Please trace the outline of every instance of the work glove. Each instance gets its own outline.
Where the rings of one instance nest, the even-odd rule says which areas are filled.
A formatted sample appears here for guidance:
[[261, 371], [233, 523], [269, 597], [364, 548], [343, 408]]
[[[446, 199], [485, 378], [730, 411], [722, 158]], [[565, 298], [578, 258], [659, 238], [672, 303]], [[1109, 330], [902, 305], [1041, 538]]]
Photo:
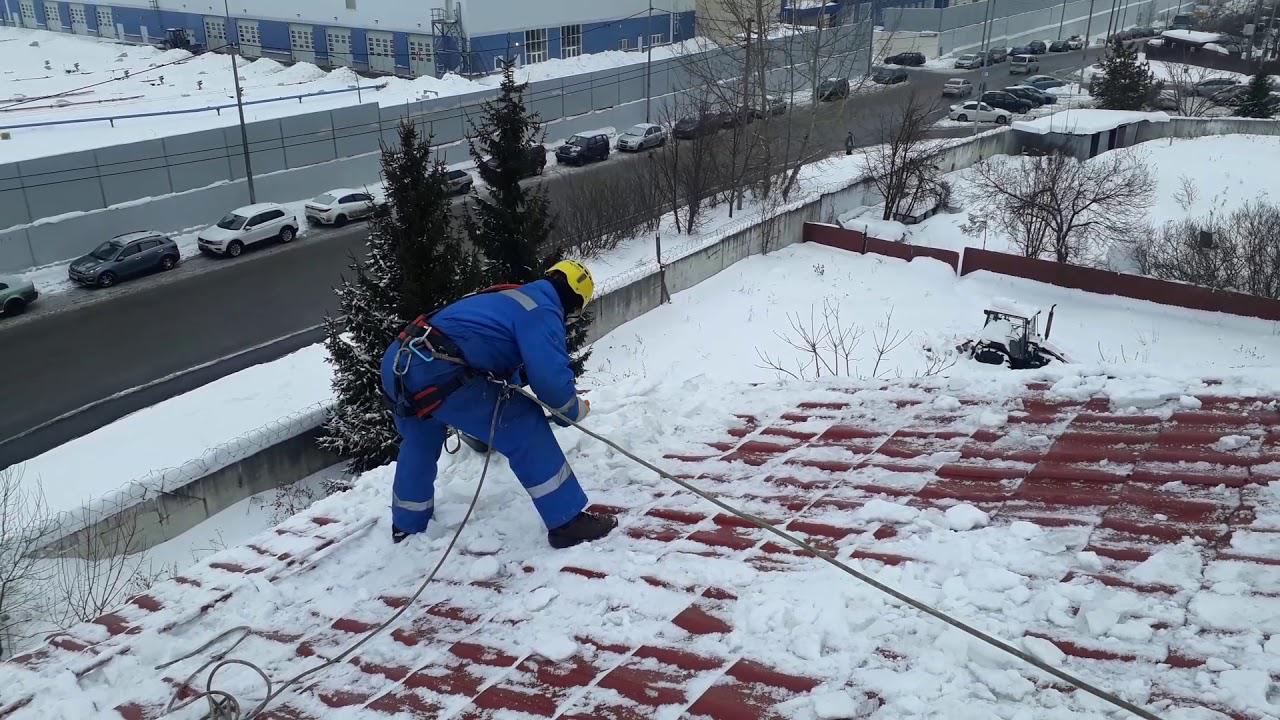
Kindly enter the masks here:
[[[575, 421], [580, 422], [586, 418], [590, 411], [590, 404], [588, 400], [579, 396], [578, 398], [579, 408], [579, 414]], [[551, 414], [549, 418], [561, 427], [571, 427], [570, 423], [565, 421], [555, 414]]]

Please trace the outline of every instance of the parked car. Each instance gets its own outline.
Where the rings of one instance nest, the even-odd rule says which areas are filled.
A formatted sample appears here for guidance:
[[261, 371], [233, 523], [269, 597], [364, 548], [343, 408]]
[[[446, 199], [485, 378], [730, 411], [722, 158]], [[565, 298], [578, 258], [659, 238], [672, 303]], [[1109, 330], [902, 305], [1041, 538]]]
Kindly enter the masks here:
[[753, 104], [752, 113], [753, 117], [759, 119], [767, 115], [774, 116], [786, 113], [789, 107], [787, 100], [779, 95], [766, 95], [763, 108], [759, 107], [758, 101]]
[[942, 95], [946, 97], [967, 97], [971, 95], [974, 89], [973, 83], [970, 80], [961, 78], [951, 78], [946, 81], [942, 88]]
[[1032, 55], [1034, 54], [1029, 45], [1019, 45], [1021, 46], [1016, 46], [1010, 49], [1009, 54], [1010, 56], [1023, 55]]
[[154, 231], [140, 231], [117, 236], [101, 244], [91, 252], [73, 261], [68, 268], [69, 279], [78, 284], [93, 287], [110, 287], [122, 280], [159, 270], [164, 271], [171, 270], [179, 264], [180, 254], [176, 244], [168, 237]]
[[1042, 91], [1046, 91], [1053, 88], [1062, 87], [1066, 86], [1068, 82], [1046, 75], [1033, 75], [1026, 78], [1020, 85], [1030, 86]]
[[1027, 101], [1031, 103], [1033, 107], [1040, 107], [1055, 101], [1054, 99], [1039, 91], [1032, 87], [1016, 85], [1003, 88], [1003, 91]]
[[1037, 55], [1044, 54], [1048, 51], [1048, 47], [1045, 42], [1037, 40], [1028, 43], [1027, 47], [1030, 49], [1031, 53]]
[[1197, 95], [1204, 97], [1212, 97], [1231, 87], [1235, 86], [1239, 84], [1237, 80], [1230, 78], [1223, 78], [1212, 78], [1195, 83], [1192, 87], [1192, 91]]
[[958, 69], [972, 69], [981, 68], [984, 64], [982, 54], [962, 54], [955, 60], [954, 67]]
[[21, 314], [28, 306], [36, 301], [38, 297], [38, 293], [32, 281], [17, 277], [9, 276], [0, 276], [0, 315], [12, 317]]
[[1170, 88], [1159, 89], [1152, 101], [1152, 107], [1157, 110], [1168, 111], [1181, 111], [1181, 106], [1177, 90]]
[[672, 134], [678, 139], [691, 139], [713, 134], [724, 126], [724, 119], [725, 113], [717, 112], [708, 112], [700, 115], [682, 118], [674, 125]]
[[650, 148], [662, 146], [666, 141], [667, 133], [661, 126], [650, 123], [642, 123], [633, 126], [619, 136], [617, 143], [618, 151], [626, 151], [635, 152]]
[[884, 62], [889, 64], [907, 66], [921, 66], [925, 64], [926, 60], [925, 56], [919, 52], [908, 51], [899, 53], [886, 57]]
[[980, 98], [981, 102], [985, 103], [994, 107], [1006, 110], [1012, 113], [1021, 114], [1028, 113], [1032, 108], [1031, 103], [1006, 92], [1000, 91], [989, 91], [984, 93]]
[[558, 163], [576, 165], [583, 165], [589, 162], [603, 161], [609, 157], [610, 143], [608, 134], [601, 130], [578, 133], [574, 135], [556, 149], [555, 154]]
[[995, 108], [983, 102], [969, 101], [964, 103], [951, 106], [948, 117], [953, 120], [963, 122], [969, 122], [975, 119], [979, 122], [993, 122], [997, 124], [1009, 124], [1011, 117], [1010, 111]]
[[1078, 50], [1084, 48], [1085, 42], [1082, 36], [1078, 35], [1073, 35], [1065, 41], [1070, 50]]
[[[546, 163], [546, 148], [540, 144], [532, 144], [526, 148], [525, 162], [518, 170], [518, 177], [522, 179], [542, 174]], [[484, 158], [481, 162], [490, 170], [497, 170], [497, 164], [492, 156]]]
[[820, 101], [828, 101], [845, 98], [849, 95], [850, 89], [848, 78], [829, 78], [820, 82], [815, 91], [817, 96]]
[[1189, 30], [1193, 29], [1194, 23], [1194, 19], [1192, 15], [1188, 14], [1178, 14], [1173, 17], [1169, 24], [1169, 29], [1179, 30]]
[[1007, 48], [1001, 47], [997, 47], [995, 48], [989, 48], [987, 52], [990, 63], [1002, 63], [1007, 61], [1009, 54]]
[[1058, 97], [1047, 91], [1024, 83], [1012, 87], [1032, 94], [1041, 105], [1052, 105], [1058, 103]]
[[874, 69], [871, 80], [878, 84], [883, 84], [887, 85], [903, 83], [907, 82], [909, 78], [908, 72], [900, 68], [892, 68], [883, 66], [879, 66]]
[[1051, 53], [1058, 53], [1067, 52], [1071, 49], [1068, 40], [1057, 40], [1050, 43], [1047, 50]]
[[446, 172], [446, 180], [450, 193], [457, 195], [461, 195], [469, 193], [475, 183], [470, 173], [464, 170], [457, 169]]
[[374, 198], [367, 192], [354, 189], [341, 188], [329, 191], [310, 200], [304, 206], [304, 215], [308, 222], [342, 227], [350, 220], [371, 216], [376, 206]]
[[238, 257], [247, 246], [274, 240], [284, 243], [290, 242], [296, 237], [299, 226], [298, 219], [283, 206], [275, 203], [261, 203], [232, 210], [217, 223], [201, 231], [197, 237], [197, 244], [201, 252], [232, 257]]
[[1039, 71], [1039, 65], [1038, 61], [1034, 56], [1027, 54], [1015, 54], [1010, 56], [1010, 66], [1009, 71], [1011, 75], [1016, 74], [1029, 74]]

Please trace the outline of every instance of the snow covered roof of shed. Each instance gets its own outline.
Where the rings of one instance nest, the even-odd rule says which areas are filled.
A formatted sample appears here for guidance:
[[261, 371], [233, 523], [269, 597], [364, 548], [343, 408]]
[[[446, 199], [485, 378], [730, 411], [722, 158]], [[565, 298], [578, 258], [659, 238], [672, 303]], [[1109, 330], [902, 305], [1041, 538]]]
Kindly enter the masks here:
[[1214, 43], [1222, 40], [1224, 36], [1219, 33], [1205, 32], [1201, 31], [1177, 29], [1166, 30], [1161, 33], [1162, 37], [1178, 40], [1184, 42], [1196, 44]]
[[[1280, 438], [1266, 429], [1280, 424], [1274, 402], [1247, 396], [1243, 387], [1053, 367], [1040, 371], [914, 380], [747, 385], [709, 381], [663, 385], [611, 415], [603, 401], [594, 428], [626, 434], [628, 445], [741, 507], [801, 535], [886, 583], [909, 591], [1169, 718], [1203, 706], [1237, 717], [1264, 717], [1275, 650], [1261, 638], [1280, 633], [1280, 598], [1273, 560], [1280, 517]], [[271, 706], [274, 720], [555, 717], [578, 720], [700, 716], [719, 719], [790, 718], [914, 717], [967, 707], [969, 717], [1098, 718], [1099, 706], [930, 618], [902, 607], [730, 515], [584, 444], [569, 449], [599, 511], [617, 514], [621, 527], [606, 540], [565, 551], [547, 549], [538, 520], [504, 466], [493, 474], [455, 556], [397, 625]], [[249, 659], [279, 680], [344, 649], [406, 602], [460, 520], [474, 487], [480, 457], [453, 459], [440, 480], [432, 530], [393, 547], [386, 523], [390, 469], [385, 467], [240, 547], [225, 550], [103, 616], [52, 637], [43, 647], [0, 665], [0, 717], [10, 720], [61, 718], [153, 719], [208, 654], [155, 670], [236, 625], [252, 631], [230, 656]], [[251, 673], [227, 670], [215, 684], [251, 705], [265, 692]], [[676, 423], [659, 422], [675, 405], [686, 409]]]
[[1014, 130], [1042, 135], [1053, 133], [1059, 134], [1086, 135], [1107, 131], [1121, 126], [1138, 122], [1169, 122], [1170, 116], [1163, 112], [1150, 112], [1092, 109], [1071, 109], [1025, 121], [1017, 121], [1011, 124]]

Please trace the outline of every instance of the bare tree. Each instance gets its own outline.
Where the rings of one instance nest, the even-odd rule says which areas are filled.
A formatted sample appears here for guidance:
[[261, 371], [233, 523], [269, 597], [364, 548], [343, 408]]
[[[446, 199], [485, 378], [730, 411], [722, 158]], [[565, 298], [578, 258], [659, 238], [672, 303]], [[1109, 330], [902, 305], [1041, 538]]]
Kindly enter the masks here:
[[[882, 377], [881, 366], [886, 357], [903, 345], [912, 333], [908, 331], [904, 333], [893, 326], [893, 318], [894, 308], [890, 306], [883, 321], [877, 324], [876, 328], [872, 333], [873, 349], [875, 353], [875, 358], [870, 377], [877, 380]], [[889, 373], [886, 368], [884, 374]]]
[[1152, 228], [1135, 243], [1133, 257], [1141, 273], [1165, 279], [1191, 283], [1209, 288], [1242, 292], [1275, 299], [1280, 297], [1280, 207], [1259, 197], [1220, 218], [1183, 219], [1169, 222], [1158, 228]]
[[658, 185], [647, 172], [614, 173], [603, 177], [565, 176], [555, 206], [555, 224], [550, 240], [557, 249], [572, 251], [575, 256], [588, 258], [613, 248], [642, 231], [652, 231], [657, 228], [663, 197]]
[[24, 486], [20, 469], [15, 466], [0, 470], [0, 660], [12, 656], [31, 635], [30, 626], [43, 612], [45, 604], [44, 592], [48, 578], [47, 570], [36, 557], [37, 551], [52, 538], [55, 528], [40, 489]]
[[95, 522], [88, 509], [82, 510], [84, 528], [60, 544], [55, 563], [54, 587], [63, 615], [57, 621], [60, 626], [95, 618], [121, 602], [128, 595], [146, 589], [151, 579], [144, 570], [138, 528], [138, 512], [135, 507], [116, 513], [109, 521]]
[[931, 117], [937, 109], [936, 102], [913, 91], [902, 107], [881, 115], [879, 129], [879, 144], [867, 148], [864, 154], [873, 183], [884, 199], [883, 220], [890, 220], [925, 209], [930, 205], [944, 202], [949, 191], [941, 179], [942, 173], [935, 160], [935, 150], [926, 138], [931, 125]]
[[1218, 75], [1215, 71], [1204, 67], [1180, 63], [1160, 62], [1166, 78], [1158, 94], [1175, 106], [1172, 111], [1181, 116], [1205, 116], [1218, 106], [1208, 97], [1198, 94], [1196, 84]]
[[[689, 234], [696, 231], [700, 223], [702, 209], [712, 201], [717, 179], [715, 172], [715, 137], [705, 132], [694, 132], [691, 137], [682, 138], [673, 131], [671, 140], [663, 151], [649, 154], [643, 174], [657, 190], [659, 199], [655, 206], [668, 209], [672, 213], [677, 232]], [[671, 128], [682, 118], [691, 118], [700, 123], [714, 121], [716, 116], [709, 101], [703, 98], [694, 100], [681, 100], [663, 114], [664, 119]]]
[[824, 298], [821, 314], [811, 305], [808, 321], [804, 320], [799, 313], [787, 313], [791, 333], [775, 332], [776, 336], [798, 354], [790, 365], [780, 356], [772, 357], [758, 348], [759, 367], [799, 380], [811, 380], [823, 377], [853, 377], [857, 359], [854, 353], [865, 331], [855, 324], [848, 324], [842, 319], [838, 302], [831, 298]]
[[[1082, 162], [1069, 155], [1055, 152], [1042, 156], [1010, 158], [999, 156], [974, 165], [969, 200], [988, 214], [1018, 242], [1024, 244], [1028, 257], [1048, 253], [1059, 262], [1084, 261], [1102, 244], [1134, 237], [1142, 229], [1152, 198], [1152, 179], [1140, 157], [1130, 152], [1111, 152]], [[1044, 232], [1044, 240], [1037, 238], [1039, 232]]]

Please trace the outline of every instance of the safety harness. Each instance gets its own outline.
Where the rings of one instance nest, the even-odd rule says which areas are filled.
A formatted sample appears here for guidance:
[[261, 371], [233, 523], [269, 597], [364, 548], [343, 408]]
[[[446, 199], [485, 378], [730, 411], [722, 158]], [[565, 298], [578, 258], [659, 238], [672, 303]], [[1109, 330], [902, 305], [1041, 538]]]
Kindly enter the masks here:
[[[400, 346], [393, 360], [393, 371], [395, 379], [395, 398], [386, 398], [390, 407], [398, 416], [425, 419], [437, 410], [449, 396], [473, 379], [484, 374], [469, 365], [459, 346], [429, 322], [440, 310], [421, 315], [407, 325], [397, 336]], [[447, 381], [429, 386], [415, 392], [406, 387], [405, 379], [414, 356], [428, 363], [438, 360], [458, 365], [460, 371]], [[517, 284], [503, 284], [493, 286], [464, 297], [503, 291], [522, 287]]]

